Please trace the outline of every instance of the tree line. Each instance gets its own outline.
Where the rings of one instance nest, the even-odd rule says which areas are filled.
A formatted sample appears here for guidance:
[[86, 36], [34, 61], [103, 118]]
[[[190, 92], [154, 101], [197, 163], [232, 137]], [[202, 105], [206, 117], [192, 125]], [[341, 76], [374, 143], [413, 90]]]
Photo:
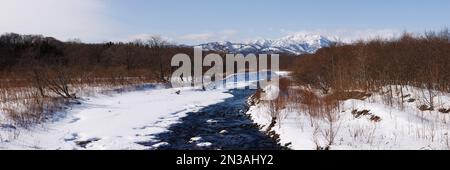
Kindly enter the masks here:
[[434, 32], [428, 32], [423, 35], [419, 36], [406, 33], [399, 38], [391, 40], [376, 39], [369, 41], [360, 41], [353, 44], [340, 44], [321, 49], [317, 53], [299, 56], [291, 67], [298, 83], [310, 85], [322, 90], [323, 93], [327, 93], [331, 90], [343, 90], [360, 89], [367, 90], [376, 89], [382, 86], [391, 85], [407, 85], [430, 88], [447, 92], [450, 91], [450, 33], [447, 29], [438, 33]]
[[16, 86], [24, 86], [32, 84], [41, 89], [45, 87], [53, 91], [56, 91], [65, 97], [71, 97], [67, 90], [67, 84], [76, 83], [99, 83], [107, 81], [114, 81], [114, 83], [124, 83], [127, 79], [134, 78], [149, 82], [165, 82], [172, 71], [170, 64], [171, 57], [178, 53], [192, 53], [192, 49], [186, 47], [174, 46], [169, 44], [159, 37], [153, 37], [147, 40], [138, 40], [128, 43], [116, 43], [110, 42], [95, 44], [88, 44], [75, 41], [71, 42], [63, 42], [53, 38], [36, 35], [22, 35], [11, 33], [0, 36], [0, 80], [4, 82], [3, 86], [9, 85]]

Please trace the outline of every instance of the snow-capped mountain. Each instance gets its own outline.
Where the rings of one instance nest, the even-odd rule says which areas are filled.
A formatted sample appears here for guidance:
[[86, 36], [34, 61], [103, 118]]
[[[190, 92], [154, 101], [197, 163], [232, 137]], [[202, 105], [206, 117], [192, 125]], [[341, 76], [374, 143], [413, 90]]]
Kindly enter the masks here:
[[251, 42], [245, 43], [234, 43], [226, 41], [218, 42], [212, 42], [204, 44], [200, 44], [201, 47], [206, 50], [217, 51], [231, 53], [241, 53], [245, 54], [252, 53], [287, 53], [296, 54], [315, 53], [318, 49], [329, 46], [335, 42], [328, 38], [320, 35], [314, 35], [308, 34], [301, 33], [297, 34], [291, 35], [275, 40], [270, 40], [262, 39]]

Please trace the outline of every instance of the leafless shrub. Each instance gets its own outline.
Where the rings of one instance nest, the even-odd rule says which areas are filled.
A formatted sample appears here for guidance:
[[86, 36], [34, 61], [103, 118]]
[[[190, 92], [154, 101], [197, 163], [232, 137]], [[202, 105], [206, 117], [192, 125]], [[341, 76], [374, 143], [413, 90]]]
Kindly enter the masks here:
[[66, 104], [66, 100], [62, 98], [56, 97], [57, 98], [45, 97], [46, 98], [41, 97], [38, 91], [32, 89], [24, 92], [23, 89], [20, 92], [21, 97], [8, 101], [2, 109], [8, 119], [13, 121], [16, 126], [27, 128], [37, 123], [40, 123], [46, 120], [50, 114], [62, 110], [64, 105]]
[[59, 96], [65, 98], [69, 99], [71, 98], [75, 98], [76, 96], [70, 92], [70, 87], [69, 87], [71, 84], [72, 78], [69, 72], [66, 70], [62, 68], [58, 67], [57, 69], [48, 73], [46, 78], [48, 89]]

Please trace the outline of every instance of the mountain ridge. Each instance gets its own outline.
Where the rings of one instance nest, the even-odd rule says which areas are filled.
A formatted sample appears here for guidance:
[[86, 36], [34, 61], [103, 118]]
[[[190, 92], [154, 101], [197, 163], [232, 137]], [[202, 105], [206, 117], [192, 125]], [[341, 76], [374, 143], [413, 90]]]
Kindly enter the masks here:
[[299, 33], [290, 35], [277, 39], [273, 40], [265, 39], [260, 39], [250, 42], [237, 43], [226, 41], [211, 42], [198, 45], [196, 46], [201, 46], [204, 50], [211, 51], [216, 51], [228, 53], [240, 53], [244, 54], [255, 53], [286, 53], [300, 55], [300, 54], [315, 53], [319, 49], [324, 47], [328, 47], [335, 43], [336, 41], [324, 36], [320, 35], [312, 34]]

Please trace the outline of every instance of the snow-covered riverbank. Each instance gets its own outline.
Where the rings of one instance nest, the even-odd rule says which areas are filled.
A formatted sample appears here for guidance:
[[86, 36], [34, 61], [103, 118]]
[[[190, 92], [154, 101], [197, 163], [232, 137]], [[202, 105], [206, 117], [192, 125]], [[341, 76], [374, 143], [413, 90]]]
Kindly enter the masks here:
[[[289, 103], [293, 107], [288, 107], [281, 110], [275, 124], [273, 124], [268, 103], [261, 102], [251, 107], [247, 114], [251, 116], [254, 122], [260, 125], [264, 132], [272, 124], [271, 130], [279, 135], [281, 145], [288, 145], [291, 149], [300, 150], [314, 150], [328, 145], [330, 138], [330, 131], [333, 139], [332, 144], [328, 149], [337, 150], [446, 150], [450, 149], [450, 113], [442, 111], [450, 107], [450, 94], [433, 91], [435, 107], [435, 110], [423, 110], [419, 109], [422, 105], [427, 103], [426, 98], [429, 94], [422, 89], [411, 87], [403, 88], [403, 107], [395, 105], [391, 106], [385, 103], [386, 94], [374, 93], [369, 97], [362, 99], [352, 99], [341, 101], [339, 111], [333, 114], [333, 125], [325, 117], [314, 117], [308, 114], [307, 111], [295, 108], [298, 103]], [[402, 101], [400, 98], [394, 98], [394, 101]], [[392, 93], [397, 94], [397, 90]]]

